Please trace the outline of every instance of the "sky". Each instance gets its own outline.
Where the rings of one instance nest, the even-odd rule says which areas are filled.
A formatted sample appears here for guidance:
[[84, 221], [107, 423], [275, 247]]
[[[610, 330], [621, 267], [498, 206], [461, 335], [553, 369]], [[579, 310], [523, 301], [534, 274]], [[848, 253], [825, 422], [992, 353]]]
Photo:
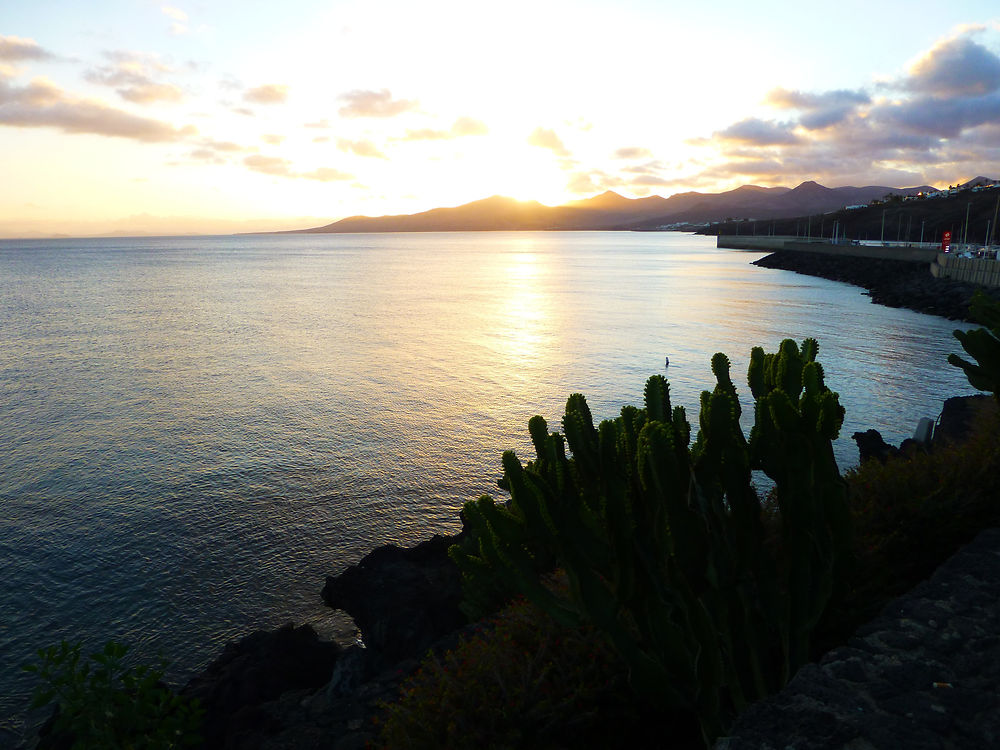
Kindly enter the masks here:
[[788, 2], [779, 0], [691, 2], [624, 0], [397, 1], [239, 0], [0, 0], [0, 237], [67, 235], [220, 233], [305, 228], [350, 216], [410, 213], [500, 195], [554, 205], [612, 190], [629, 197], [729, 190], [744, 184], [794, 186], [807, 179], [826, 185], [947, 186], [981, 175], [1000, 178], [1000, 9], [995, 0]]

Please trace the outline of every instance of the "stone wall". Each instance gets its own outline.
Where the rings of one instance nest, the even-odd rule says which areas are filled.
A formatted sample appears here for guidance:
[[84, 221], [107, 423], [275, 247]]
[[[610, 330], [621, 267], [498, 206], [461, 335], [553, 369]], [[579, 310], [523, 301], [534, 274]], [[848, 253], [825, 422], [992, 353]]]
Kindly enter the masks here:
[[952, 254], [938, 253], [934, 262], [931, 266], [931, 274], [937, 278], [944, 278], [991, 287], [1000, 287], [1000, 261], [991, 259], [963, 258]]
[[886, 606], [880, 616], [857, 632], [848, 644], [830, 651], [819, 663], [804, 666], [783, 691], [750, 707], [739, 719], [728, 736], [717, 741], [715, 750], [935, 750], [1000, 747], [1000, 528], [982, 532], [976, 540], [955, 555], [928, 580]]
[[855, 245], [847, 243], [835, 243], [815, 240], [809, 241], [794, 237], [768, 236], [721, 236], [717, 237], [717, 247], [721, 248], [768, 251], [776, 251], [780, 250], [847, 257], [902, 261], [929, 264], [938, 256], [938, 245], [912, 243], [907, 245], [889, 246]]

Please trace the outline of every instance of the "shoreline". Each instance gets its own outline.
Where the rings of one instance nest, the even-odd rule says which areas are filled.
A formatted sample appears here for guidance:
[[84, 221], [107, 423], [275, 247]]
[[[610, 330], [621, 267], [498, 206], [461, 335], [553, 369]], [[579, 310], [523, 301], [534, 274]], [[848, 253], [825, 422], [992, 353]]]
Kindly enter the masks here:
[[847, 283], [863, 288], [873, 303], [896, 308], [904, 308], [957, 321], [972, 322], [969, 316], [969, 305], [975, 291], [980, 290], [1000, 301], [1000, 290], [984, 288], [974, 284], [933, 277], [925, 264], [895, 260], [835, 256], [815, 253], [783, 251], [778, 250], [754, 262], [755, 266], [793, 272]]

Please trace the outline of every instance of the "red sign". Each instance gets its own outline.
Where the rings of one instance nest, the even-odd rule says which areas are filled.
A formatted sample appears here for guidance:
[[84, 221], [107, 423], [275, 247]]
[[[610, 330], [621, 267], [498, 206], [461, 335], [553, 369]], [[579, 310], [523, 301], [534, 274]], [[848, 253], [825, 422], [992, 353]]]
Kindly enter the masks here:
[[951, 231], [944, 231], [942, 237], [941, 250], [944, 252], [950, 252], [951, 236]]

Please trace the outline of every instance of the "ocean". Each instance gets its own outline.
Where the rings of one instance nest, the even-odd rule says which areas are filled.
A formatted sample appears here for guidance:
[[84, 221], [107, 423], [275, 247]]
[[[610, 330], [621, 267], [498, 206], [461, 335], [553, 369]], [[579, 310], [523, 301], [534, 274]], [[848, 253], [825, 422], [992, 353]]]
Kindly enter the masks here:
[[360, 235], [284, 235], [0, 241], [0, 665], [0, 746], [18, 744], [33, 720], [25, 717], [32, 679], [18, 670], [37, 649], [68, 638], [95, 650], [111, 637], [129, 643], [137, 659], [165, 656], [178, 683], [210, 661], [228, 640], [289, 621], [311, 623], [326, 636], [350, 640], [351, 623], [319, 600], [323, 581], [383, 543], [409, 544], [459, 528], [458, 511], [465, 501], [496, 490], [502, 451], [513, 448], [525, 460], [531, 457], [526, 421], [539, 413], [556, 429], [568, 394], [582, 392], [597, 418], [614, 417], [626, 403], [640, 404], [646, 377], [668, 369], [672, 398], [696, 425], [699, 393], [714, 386], [708, 361], [717, 350], [728, 353], [742, 394], [751, 346], [774, 351], [783, 338], [817, 337], [829, 386], [840, 393], [848, 416], [835, 450], [842, 469], [858, 462], [851, 434], [874, 426], [892, 443], [911, 435], [920, 417], [936, 417], [945, 398], [974, 392], [946, 355], [960, 350], [947, 319], [873, 305], [855, 286], [749, 265], [762, 254], [717, 250], [713, 238], [674, 233], [500, 232]]

